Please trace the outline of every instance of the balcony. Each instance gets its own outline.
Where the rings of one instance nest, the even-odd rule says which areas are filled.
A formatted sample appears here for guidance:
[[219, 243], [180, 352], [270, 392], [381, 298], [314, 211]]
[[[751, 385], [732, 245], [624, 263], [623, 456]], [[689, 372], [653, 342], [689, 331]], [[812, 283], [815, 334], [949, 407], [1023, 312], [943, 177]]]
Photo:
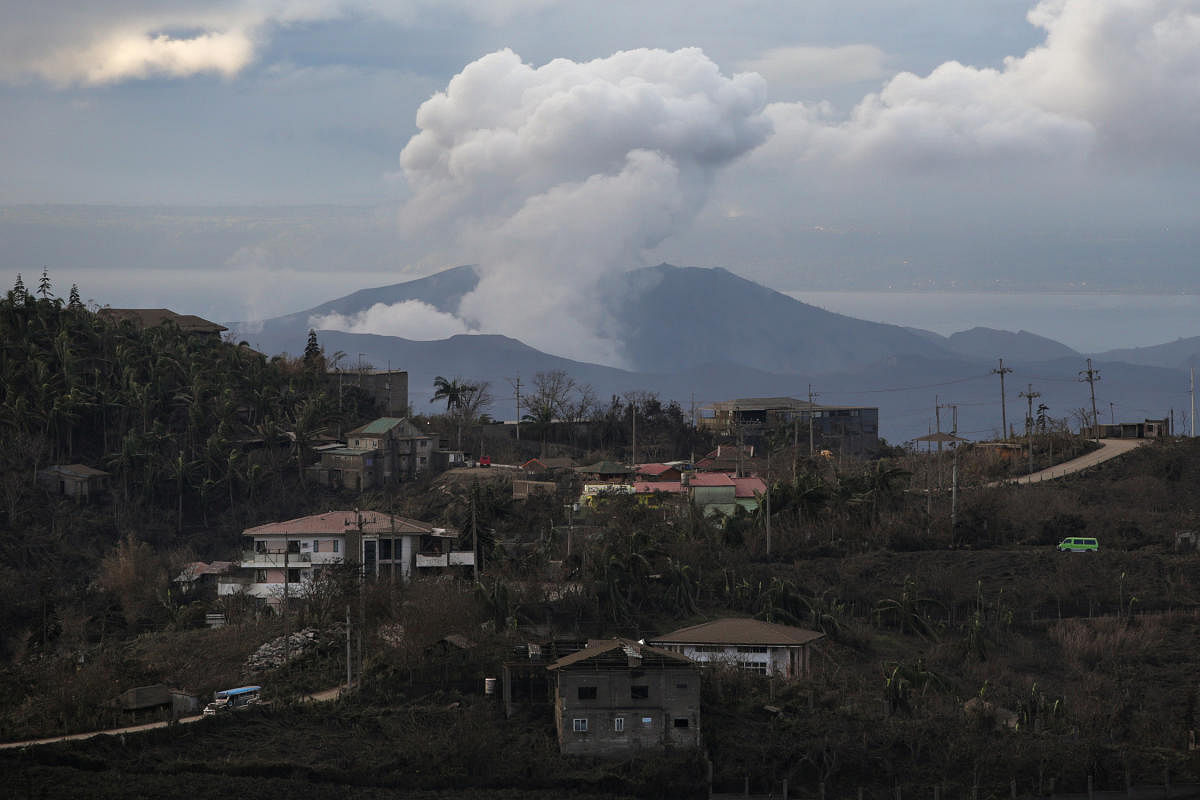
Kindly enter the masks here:
[[[247, 550], [242, 553], [241, 566], [245, 568], [281, 568], [285, 566], [285, 560], [288, 567], [310, 564], [313, 560], [311, 552], [292, 553], [266, 552]], [[331, 557], [339, 555], [330, 552]], [[318, 557], [325, 554], [317, 553]], [[323, 560], [318, 558], [319, 563]]]
[[446, 554], [432, 554], [428, 555], [416, 554], [415, 559], [415, 567], [420, 568], [444, 568], [452, 566], [475, 566], [475, 554], [471, 551], [453, 551]]

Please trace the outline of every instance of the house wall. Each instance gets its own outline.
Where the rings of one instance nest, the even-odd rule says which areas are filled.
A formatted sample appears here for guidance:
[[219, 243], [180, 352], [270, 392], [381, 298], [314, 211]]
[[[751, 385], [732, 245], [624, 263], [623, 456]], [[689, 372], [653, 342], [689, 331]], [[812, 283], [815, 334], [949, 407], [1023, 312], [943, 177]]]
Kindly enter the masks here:
[[740, 668], [786, 679], [798, 678], [808, 673], [809, 662], [807, 646], [785, 647], [781, 646], [691, 645], [678, 645], [655, 643], [658, 647], [682, 654], [696, 662]]
[[[688, 667], [662, 669], [629, 670], [568, 669], [558, 672], [554, 698], [556, 722], [562, 753], [575, 755], [620, 755], [636, 749], [669, 746], [697, 746], [700, 742], [700, 679], [698, 670]], [[595, 699], [580, 699], [580, 688], [595, 688]], [[646, 698], [633, 697], [634, 686], [646, 688]], [[575, 731], [575, 720], [586, 720], [587, 731]], [[623, 730], [617, 730], [619, 718]]]

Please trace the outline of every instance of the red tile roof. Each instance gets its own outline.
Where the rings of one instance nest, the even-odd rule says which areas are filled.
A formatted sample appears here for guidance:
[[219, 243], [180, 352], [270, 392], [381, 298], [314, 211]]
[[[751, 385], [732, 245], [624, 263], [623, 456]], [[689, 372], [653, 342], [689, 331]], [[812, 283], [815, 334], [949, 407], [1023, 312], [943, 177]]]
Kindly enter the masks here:
[[650, 463], [635, 466], [635, 472], [640, 475], [656, 476], [668, 471], [674, 470], [678, 471], [678, 468], [662, 463]]
[[356, 514], [360, 514], [362, 519], [362, 532], [373, 534], [397, 533], [402, 534], [432, 534], [435, 530], [434, 525], [416, 520], [374, 511], [360, 511], [347, 510], [329, 512], [286, 521], [266, 524], [244, 530], [243, 535], [251, 536], [255, 535], [314, 534], [341, 534], [359, 531], [359, 525]]
[[765, 622], [750, 618], [723, 618], [714, 621], [677, 630], [652, 639], [651, 643], [658, 646], [692, 644], [782, 646], [792, 646], [803, 645], [823, 637], [824, 634], [796, 627]]

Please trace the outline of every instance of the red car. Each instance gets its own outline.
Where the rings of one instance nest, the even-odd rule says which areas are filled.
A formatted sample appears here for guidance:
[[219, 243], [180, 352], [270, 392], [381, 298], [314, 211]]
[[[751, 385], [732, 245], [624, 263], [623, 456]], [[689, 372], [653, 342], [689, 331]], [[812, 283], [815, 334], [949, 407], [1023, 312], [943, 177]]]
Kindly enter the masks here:
[[481, 456], [478, 461], [478, 467], [490, 467], [492, 463], [490, 456]]

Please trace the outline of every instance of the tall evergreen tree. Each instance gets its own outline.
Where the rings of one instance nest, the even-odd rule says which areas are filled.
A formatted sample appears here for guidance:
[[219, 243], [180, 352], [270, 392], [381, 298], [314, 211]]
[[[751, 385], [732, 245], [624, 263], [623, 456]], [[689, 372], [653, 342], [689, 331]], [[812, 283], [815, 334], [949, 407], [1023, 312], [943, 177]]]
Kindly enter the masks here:
[[76, 284], [72, 284], [69, 295], [68, 308], [73, 311], [78, 311], [83, 309], [83, 307], [77, 285]]
[[310, 370], [319, 370], [323, 354], [314, 329], [308, 330], [308, 336], [303, 358], [304, 363], [306, 368]]
[[24, 301], [26, 298], [26, 288], [23, 282], [21, 274], [18, 272], [12, 292], [15, 301]]
[[42, 298], [48, 300], [52, 293], [52, 289], [51, 282], [48, 276], [48, 269], [44, 268], [39, 282], [39, 286], [37, 292]]

